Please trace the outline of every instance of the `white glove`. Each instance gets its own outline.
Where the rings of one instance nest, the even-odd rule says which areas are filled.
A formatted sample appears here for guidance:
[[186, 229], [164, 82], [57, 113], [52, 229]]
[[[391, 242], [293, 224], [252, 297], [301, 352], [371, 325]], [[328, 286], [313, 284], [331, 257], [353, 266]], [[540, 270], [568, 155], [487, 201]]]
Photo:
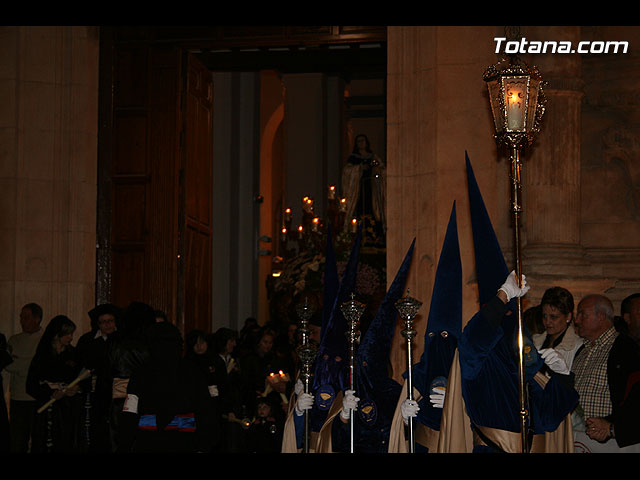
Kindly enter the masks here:
[[570, 373], [565, 361], [555, 349], [551, 348], [541, 349], [540, 348], [539, 352], [547, 365], [552, 371], [560, 374], [567, 375]]
[[405, 399], [401, 406], [401, 414], [405, 425], [408, 425], [409, 417], [415, 417], [420, 409], [417, 402], [415, 400]]
[[219, 391], [217, 385], [209, 385], [208, 388], [209, 393], [211, 397], [218, 397], [219, 395]]
[[357, 405], [360, 399], [354, 395], [354, 390], [346, 390], [345, 393], [342, 410], [340, 414], [343, 419], [348, 420], [351, 414], [351, 410], [357, 410]]
[[307, 410], [311, 409], [314, 403], [314, 399], [312, 395], [308, 393], [301, 393], [296, 403], [295, 412], [297, 416], [302, 416], [305, 412]]
[[526, 283], [525, 276], [526, 275], [522, 274], [522, 288], [518, 287], [518, 282], [515, 271], [512, 271], [507, 278], [504, 283], [499, 289], [505, 293], [507, 297], [507, 302], [513, 298], [522, 297], [529, 291], [530, 287]]
[[434, 393], [430, 394], [430, 402], [434, 408], [443, 408], [445, 397], [446, 391], [446, 387], [434, 387], [433, 389]]
[[295, 384], [294, 388], [294, 392], [298, 397], [304, 390], [304, 386], [301, 380], [299, 379], [298, 379]]

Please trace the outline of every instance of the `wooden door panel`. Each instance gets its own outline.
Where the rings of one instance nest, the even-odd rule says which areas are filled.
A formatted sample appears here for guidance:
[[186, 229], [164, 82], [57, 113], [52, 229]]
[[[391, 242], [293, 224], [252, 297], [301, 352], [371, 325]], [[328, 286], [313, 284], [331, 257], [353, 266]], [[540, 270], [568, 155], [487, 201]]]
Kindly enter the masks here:
[[113, 302], [125, 308], [131, 301], [142, 301], [166, 312], [170, 320], [185, 333], [194, 328], [210, 331], [211, 327], [212, 163], [212, 130], [213, 120], [212, 75], [196, 58], [184, 54], [180, 49], [156, 47], [142, 44], [118, 45], [114, 57], [113, 104], [113, 141], [108, 186], [111, 200], [110, 231], [110, 297]]
[[146, 166], [147, 155], [146, 150], [147, 128], [146, 111], [138, 112], [120, 111], [114, 123], [114, 133], [117, 139], [113, 165], [113, 175], [145, 175], [147, 171]]
[[186, 231], [186, 249], [187, 253], [185, 261], [185, 332], [196, 329], [207, 332], [211, 330], [211, 249], [211, 236], [188, 225]]
[[184, 324], [185, 332], [195, 328], [207, 331], [211, 331], [212, 271], [212, 217], [211, 219], [213, 145], [212, 141], [213, 109], [213, 76], [195, 57], [189, 56], [188, 63], [185, 98], [184, 163], [185, 174], [184, 199], [185, 238], [184, 249]]
[[140, 180], [133, 182], [121, 183], [121, 180], [115, 180], [113, 187], [113, 207], [112, 219], [114, 227], [112, 231], [112, 243], [116, 249], [123, 245], [134, 242], [143, 247], [145, 240], [145, 227], [146, 185], [144, 180]]
[[178, 284], [178, 229], [180, 150], [179, 138], [182, 126], [180, 106], [181, 73], [182, 52], [176, 49], [168, 49], [154, 48], [150, 54], [148, 102], [148, 167], [150, 172], [149, 201], [147, 208], [149, 235], [146, 247], [146, 253], [150, 270], [147, 280], [149, 291], [148, 302], [153, 306], [166, 312], [171, 321], [179, 325]]
[[142, 301], [166, 312], [173, 320], [177, 310], [177, 230], [178, 188], [180, 112], [181, 52], [176, 48], [160, 48], [143, 45], [120, 46], [115, 56], [113, 113], [114, 141], [110, 182], [112, 203], [111, 227], [111, 293], [113, 301], [124, 307], [132, 300]]
[[[125, 248], [121, 247], [112, 251], [112, 267], [111, 274], [112, 284], [120, 287], [114, 289], [111, 302], [117, 305], [127, 306], [133, 301], [139, 301], [145, 297], [144, 260], [144, 248]], [[121, 288], [126, 285], [127, 288]]]

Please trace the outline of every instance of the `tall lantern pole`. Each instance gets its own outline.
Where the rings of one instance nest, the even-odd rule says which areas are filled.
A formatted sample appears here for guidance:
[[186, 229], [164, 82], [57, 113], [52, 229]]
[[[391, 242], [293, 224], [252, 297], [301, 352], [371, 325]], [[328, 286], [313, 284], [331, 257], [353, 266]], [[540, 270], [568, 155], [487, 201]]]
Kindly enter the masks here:
[[[301, 335], [301, 344], [297, 347], [297, 352], [301, 361], [301, 377], [304, 389], [304, 393], [310, 393], [310, 381], [312, 376], [311, 369], [317, 354], [317, 348], [311, 341], [309, 336], [310, 332], [308, 327], [309, 322], [315, 311], [314, 306], [309, 304], [308, 299], [305, 298], [305, 302], [301, 303], [296, 306], [296, 311], [300, 319], [299, 328]], [[303, 453], [310, 453], [310, 434], [309, 415], [307, 410], [305, 410], [304, 417], [304, 440]]]
[[[412, 372], [413, 358], [412, 354], [413, 342], [416, 332], [413, 328], [414, 319], [423, 302], [411, 297], [408, 290], [406, 296], [399, 299], [395, 304], [397, 310], [405, 327], [401, 332], [406, 341], [407, 353], [406, 361], [407, 367], [407, 400], [414, 400], [413, 395], [413, 377]], [[409, 416], [408, 423], [408, 441], [409, 453], [415, 453], [415, 438], [413, 418]]]
[[[341, 310], [348, 323], [349, 329], [346, 333], [349, 341], [349, 385], [351, 390], [355, 390], [355, 379], [354, 375], [355, 369], [355, 344], [357, 340], [360, 318], [365, 309], [366, 305], [355, 300], [355, 296], [352, 292], [351, 299], [341, 304]], [[354, 412], [350, 411], [350, 453], [354, 453], [355, 449]]]
[[[505, 145], [509, 151], [511, 163], [510, 175], [511, 187], [510, 209], [512, 214], [515, 264], [515, 270], [519, 286], [522, 287], [522, 271], [520, 221], [522, 210], [522, 198], [521, 175], [522, 168], [521, 153], [524, 148], [531, 145], [540, 128], [540, 123], [545, 111], [546, 101], [543, 90], [544, 83], [536, 67], [530, 68], [513, 55], [507, 63], [505, 59], [487, 68], [484, 74], [484, 79], [487, 85], [495, 129], [495, 139], [499, 146]], [[522, 453], [529, 452], [527, 431], [529, 422], [529, 414], [525, 382], [522, 298], [517, 297], [518, 345], [519, 386], [521, 429]]]

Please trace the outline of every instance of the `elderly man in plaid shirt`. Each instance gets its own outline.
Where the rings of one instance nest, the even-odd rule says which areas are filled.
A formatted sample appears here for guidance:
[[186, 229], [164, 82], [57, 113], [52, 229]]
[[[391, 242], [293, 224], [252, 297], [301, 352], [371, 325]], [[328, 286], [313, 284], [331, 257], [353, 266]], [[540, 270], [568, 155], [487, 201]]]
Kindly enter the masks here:
[[613, 305], [606, 296], [593, 294], [585, 297], [578, 305], [575, 325], [577, 332], [584, 340], [583, 346], [578, 350], [572, 368], [575, 378], [575, 387], [579, 395], [578, 422], [574, 422], [575, 448], [576, 452], [640, 452], [640, 348], [629, 336], [618, 333], [613, 324]]

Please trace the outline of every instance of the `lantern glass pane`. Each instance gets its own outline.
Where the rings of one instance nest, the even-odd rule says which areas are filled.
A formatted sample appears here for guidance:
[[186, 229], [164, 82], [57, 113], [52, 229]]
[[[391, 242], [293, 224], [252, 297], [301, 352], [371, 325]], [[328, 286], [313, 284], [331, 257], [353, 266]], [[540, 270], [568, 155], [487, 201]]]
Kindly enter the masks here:
[[501, 100], [502, 96], [500, 89], [500, 84], [498, 80], [488, 81], [487, 84], [488, 90], [490, 103], [496, 132], [502, 132], [504, 129], [504, 120], [503, 109]]
[[508, 131], [515, 132], [524, 132], [526, 127], [528, 91], [528, 77], [517, 76], [515, 77], [503, 77], [504, 99], [506, 122], [506, 127]]
[[527, 124], [527, 131], [533, 131], [536, 118], [536, 113], [539, 93], [540, 81], [535, 79], [531, 79], [529, 86], [529, 99], [528, 103]]

